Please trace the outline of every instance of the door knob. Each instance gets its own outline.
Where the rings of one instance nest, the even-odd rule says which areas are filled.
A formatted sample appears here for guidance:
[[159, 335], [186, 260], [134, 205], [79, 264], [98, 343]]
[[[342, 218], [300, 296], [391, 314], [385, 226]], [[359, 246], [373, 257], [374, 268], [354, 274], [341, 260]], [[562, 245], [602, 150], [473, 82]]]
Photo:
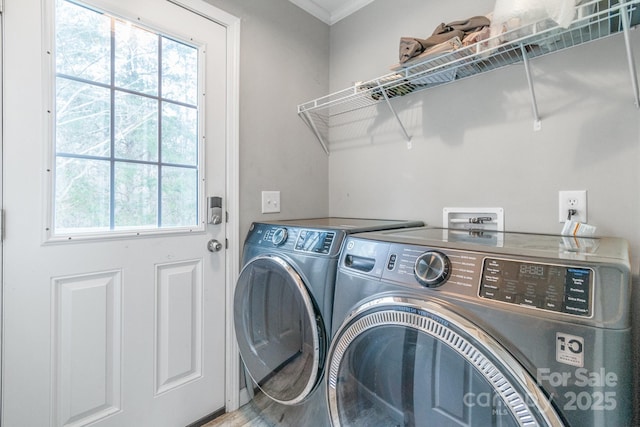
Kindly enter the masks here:
[[216, 252], [220, 251], [223, 247], [222, 243], [215, 239], [212, 239], [208, 241], [207, 245], [207, 249], [211, 252]]

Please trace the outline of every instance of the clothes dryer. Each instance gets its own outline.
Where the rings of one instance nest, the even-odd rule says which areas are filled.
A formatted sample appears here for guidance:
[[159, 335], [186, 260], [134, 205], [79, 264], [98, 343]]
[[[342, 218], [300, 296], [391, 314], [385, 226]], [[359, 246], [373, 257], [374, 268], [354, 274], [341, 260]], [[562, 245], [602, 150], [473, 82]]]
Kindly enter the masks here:
[[333, 426], [373, 425], [380, 426], [524, 426], [615, 427], [632, 425], [631, 337], [629, 297], [631, 289], [628, 243], [620, 238], [579, 239], [520, 233], [474, 232], [421, 228], [386, 232], [365, 233], [348, 237], [340, 259], [336, 283], [332, 342], [327, 363], [327, 397]]
[[331, 326], [334, 286], [338, 259], [345, 237], [352, 233], [376, 230], [405, 228], [424, 225], [420, 222], [388, 220], [341, 218], [324, 218], [253, 223], [245, 241], [242, 261], [243, 265], [236, 287], [234, 298], [234, 311], [235, 329], [240, 352], [247, 373], [267, 399], [256, 399], [255, 402], [264, 402], [270, 408], [262, 415], [272, 418], [279, 425], [309, 425], [320, 426], [329, 424], [323, 390], [317, 390], [322, 383]]

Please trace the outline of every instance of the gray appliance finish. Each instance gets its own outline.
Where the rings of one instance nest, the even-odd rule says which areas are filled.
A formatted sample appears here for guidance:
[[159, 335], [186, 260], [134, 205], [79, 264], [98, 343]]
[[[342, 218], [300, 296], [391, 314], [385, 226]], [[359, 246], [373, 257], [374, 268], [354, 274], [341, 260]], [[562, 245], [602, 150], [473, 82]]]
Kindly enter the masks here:
[[525, 426], [616, 427], [632, 425], [632, 367], [629, 299], [631, 290], [628, 244], [624, 239], [610, 238], [580, 239], [521, 233], [473, 232], [426, 228], [368, 233], [348, 237], [339, 261], [334, 300], [332, 342], [327, 361], [327, 399], [332, 423], [336, 426], [365, 425], [388, 426]]
[[254, 404], [265, 401], [263, 416], [278, 425], [329, 425], [328, 414], [325, 402], [323, 377], [331, 327], [334, 284], [340, 250], [347, 235], [357, 232], [423, 226], [423, 222], [328, 217], [323, 218], [253, 223], [245, 240], [242, 262], [243, 267], [237, 283], [234, 298], [234, 313], [235, 327], [239, 348], [246, 372], [268, 399], [253, 399]]

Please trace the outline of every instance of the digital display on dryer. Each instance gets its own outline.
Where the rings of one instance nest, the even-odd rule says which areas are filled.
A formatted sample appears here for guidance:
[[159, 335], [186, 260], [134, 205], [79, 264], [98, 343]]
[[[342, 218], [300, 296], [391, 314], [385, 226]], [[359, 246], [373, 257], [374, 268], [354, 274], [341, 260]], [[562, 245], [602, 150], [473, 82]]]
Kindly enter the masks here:
[[301, 230], [295, 245], [295, 250], [306, 252], [325, 254], [329, 253], [336, 233], [331, 232], [312, 230]]
[[485, 298], [552, 311], [588, 317], [591, 316], [591, 294], [592, 270], [587, 268], [570, 267], [556, 265], [525, 262], [492, 258], [484, 259], [480, 289], [480, 296]]

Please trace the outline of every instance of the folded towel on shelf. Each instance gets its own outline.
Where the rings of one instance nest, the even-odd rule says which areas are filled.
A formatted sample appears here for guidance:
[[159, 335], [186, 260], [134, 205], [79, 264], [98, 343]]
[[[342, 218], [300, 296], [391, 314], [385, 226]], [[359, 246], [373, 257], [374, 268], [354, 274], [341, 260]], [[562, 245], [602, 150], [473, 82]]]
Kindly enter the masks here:
[[466, 34], [461, 44], [465, 47], [487, 40], [490, 36], [491, 32], [490, 26], [485, 26], [480, 29]]
[[432, 48], [447, 42], [454, 37], [461, 39], [464, 37], [464, 32], [460, 31], [452, 31], [447, 33], [434, 35], [426, 39], [422, 39], [406, 37], [402, 37], [400, 41], [400, 52], [399, 59], [401, 63], [406, 62], [411, 59], [418, 56], [424, 52]]
[[478, 29], [490, 25], [489, 19], [485, 16], [475, 16], [464, 20], [454, 21], [450, 23], [446, 24], [442, 23], [435, 29], [433, 34], [442, 34], [447, 33], [453, 31], [462, 31], [465, 33], [476, 31]]
[[422, 39], [413, 37], [401, 37], [399, 49], [399, 59], [400, 63], [404, 63], [420, 55], [426, 51], [450, 40], [456, 37], [460, 40], [463, 40], [467, 34], [474, 32], [490, 25], [489, 19], [484, 16], [475, 16], [468, 19], [439, 24], [433, 32], [431, 36], [426, 39]]
[[403, 68], [407, 68], [419, 63], [423, 62], [431, 58], [435, 58], [447, 53], [455, 51], [463, 46], [462, 40], [457, 36], [450, 38], [443, 42], [432, 46], [425, 50], [421, 53], [403, 62], [401, 62], [391, 67], [392, 72]]

